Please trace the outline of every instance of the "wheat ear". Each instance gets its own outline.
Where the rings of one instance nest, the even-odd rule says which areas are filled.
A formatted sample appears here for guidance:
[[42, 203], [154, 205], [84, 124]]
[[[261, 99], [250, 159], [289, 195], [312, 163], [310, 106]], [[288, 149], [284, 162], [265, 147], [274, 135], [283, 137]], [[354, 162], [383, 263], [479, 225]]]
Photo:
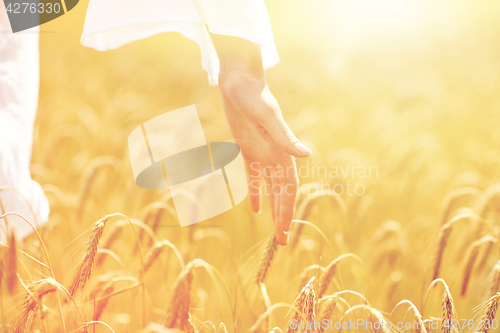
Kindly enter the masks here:
[[6, 269], [6, 286], [8, 291], [10, 295], [15, 295], [17, 291], [18, 280], [17, 275], [17, 243], [16, 238], [14, 232], [11, 231], [9, 239], [9, 248], [7, 249], [5, 265]]
[[[315, 296], [313, 284], [315, 280], [315, 277], [312, 277], [308, 283], [303, 287], [296, 299], [293, 305], [296, 309], [293, 315], [291, 320], [296, 320], [299, 322], [310, 323], [306, 326], [305, 333], [317, 333], [314, 327], [315, 321]], [[290, 324], [287, 329], [287, 333], [297, 332], [297, 329], [292, 329]], [[311, 328], [310, 326], [314, 326]]]
[[4, 264], [4, 252], [1, 248], [0, 251], [0, 321], [3, 322], [4, 322], [4, 317], [3, 300], [2, 285], [5, 271]]
[[17, 317], [13, 326], [15, 332], [24, 332], [27, 323], [30, 317], [38, 307], [40, 309], [43, 315], [44, 311], [44, 307], [42, 303], [42, 298], [49, 293], [56, 292], [58, 287], [57, 282], [52, 278], [49, 278], [41, 280], [32, 283], [26, 287], [26, 289], [21, 298], [22, 303], [20, 306], [19, 313]]
[[156, 260], [167, 245], [165, 242], [161, 241], [156, 243], [155, 243], [151, 249], [147, 252], [144, 258], [144, 273], [145, 273], [150, 269], [152, 265]]
[[445, 289], [445, 290], [442, 302], [442, 316], [441, 320], [442, 330], [443, 333], [450, 333], [451, 331], [452, 322], [454, 314], [454, 308], [453, 303], [454, 305], [453, 299], [448, 289]]
[[472, 244], [468, 251], [467, 252], [464, 269], [463, 270], [463, 274], [461, 292], [461, 296], [465, 296], [467, 292], [467, 290], [472, 272], [477, 258], [479, 254], [479, 251], [481, 243], [476, 243], [478, 244]]
[[[331, 317], [334, 311], [337, 306], [338, 301], [338, 297], [337, 296], [333, 296], [328, 298], [325, 303], [322, 307], [321, 311], [319, 314], [319, 321], [322, 322], [326, 319], [327, 320]], [[323, 330], [322, 324], [320, 327], [320, 332], [324, 331]]]
[[255, 278], [255, 280], [258, 286], [262, 283], [264, 283], [266, 277], [270, 266], [275, 256], [277, 249], [277, 242], [274, 232], [268, 238], [263, 252], [262, 253], [261, 257]]
[[452, 231], [452, 223], [448, 223], [442, 227], [439, 234], [438, 239], [438, 244], [434, 255], [433, 280], [436, 280], [439, 276], [440, 268], [442, 261], [443, 254]]
[[177, 328], [181, 330], [187, 330], [191, 326], [189, 320], [190, 295], [192, 283], [194, 277], [193, 272], [193, 264], [187, 264], [183, 271], [179, 275], [173, 289], [173, 294], [170, 302], [169, 303], [168, 317], [165, 323], [166, 326], [170, 328]]
[[321, 277], [318, 289], [318, 298], [322, 298], [325, 293], [329, 285], [335, 276], [338, 267], [338, 263], [342, 260], [349, 257], [353, 257], [359, 260], [361, 260], [357, 256], [351, 253], [347, 253], [340, 256], [335, 259], [326, 267], [325, 268], [325, 272]]
[[487, 303], [481, 319], [481, 325], [478, 330], [478, 332], [483, 333], [488, 333], [488, 332], [492, 325], [493, 320], [495, 319], [496, 313], [500, 299], [500, 293], [497, 293], [490, 298]]
[[72, 284], [69, 291], [72, 296], [74, 296], [78, 289], [83, 289], [88, 281], [90, 277], [95, 257], [97, 253], [97, 247], [107, 221], [108, 217], [99, 220], [93, 224], [91, 231], [90, 236], [88, 240], [84, 256], [82, 261], [73, 280]]
[[499, 245], [494, 242], [489, 242], [488, 245], [484, 251], [477, 265], [475, 270], [476, 274], [480, 274], [483, 270], [487, 263], [490, 256], [498, 246]]
[[496, 294], [499, 290], [500, 286], [500, 261], [498, 261], [494, 266], [491, 276], [490, 296], [492, 296]]

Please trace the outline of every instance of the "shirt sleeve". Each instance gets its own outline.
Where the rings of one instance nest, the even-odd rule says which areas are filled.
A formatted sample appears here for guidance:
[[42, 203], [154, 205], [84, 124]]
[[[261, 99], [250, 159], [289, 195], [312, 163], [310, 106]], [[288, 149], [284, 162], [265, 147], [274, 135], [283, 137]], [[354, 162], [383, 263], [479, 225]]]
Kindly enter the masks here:
[[263, 63], [265, 69], [273, 66], [280, 60], [275, 45], [268, 14], [263, 0], [151, 0], [146, 2], [135, 0], [91, 0], [87, 12], [84, 29], [81, 41], [83, 45], [102, 51], [117, 48], [130, 42], [164, 32], [175, 31], [198, 43], [200, 47], [203, 67], [208, 73], [210, 85], [218, 85], [219, 61], [215, 48], [210, 38], [209, 32], [216, 34], [238, 37], [248, 40], [261, 46]]
[[[15, 212], [26, 218], [36, 227], [41, 226], [47, 222], [50, 210], [47, 199], [41, 186], [31, 178], [30, 171], [33, 131], [38, 102], [39, 76], [39, 45], [38, 26], [28, 30], [29, 33], [4, 33], [0, 38], [0, 202], [0, 215], [9, 212]], [[5, 219], [0, 219], [0, 248], [7, 238], [7, 228], [14, 231], [19, 238], [24, 238], [33, 232], [32, 227], [19, 216], [8, 215], [8, 226]], [[6, 32], [11, 30], [4, 2], [0, 0], [0, 31]]]

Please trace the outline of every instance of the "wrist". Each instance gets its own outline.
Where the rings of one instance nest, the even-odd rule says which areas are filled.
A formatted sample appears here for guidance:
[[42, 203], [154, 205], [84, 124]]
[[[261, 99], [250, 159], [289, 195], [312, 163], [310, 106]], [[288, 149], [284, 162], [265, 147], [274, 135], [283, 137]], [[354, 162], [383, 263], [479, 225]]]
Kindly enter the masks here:
[[265, 79], [260, 46], [244, 39], [230, 36], [218, 35], [212, 34], [212, 39], [219, 59], [220, 67], [220, 73], [219, 80], [224, 80], [225, 78], [237, 75], [245, 75], [266, 80]]

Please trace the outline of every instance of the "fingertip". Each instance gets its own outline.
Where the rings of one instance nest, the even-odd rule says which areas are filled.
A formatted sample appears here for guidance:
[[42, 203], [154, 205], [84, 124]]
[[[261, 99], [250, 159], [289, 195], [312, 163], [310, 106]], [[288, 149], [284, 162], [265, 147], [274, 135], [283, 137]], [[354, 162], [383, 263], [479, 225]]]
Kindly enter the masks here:
[[289, 238], [289, 234], [284, 232], [281, 230], [276, 230], [276, 239], [279, 245], [284, 246], [285, 246], [288, 244]]
[[251, 208], [253, 212], [259, 214], [261, 213], [261, 209], [260, 198], [251, 198], [250, 200]]
[[288, 205], [282, 205], [280, 208], [281, 227], [284, 232], [288, 232], [290, 230], [293, 218], [294, 212], [294, 206]]
[[254, 213], [260, 213], [261, 205], [261, 197], [260, 192], [251, 193], [253, 192], [251, 191], [250, 190], [249, 197], [249, 201], [251, 209]]
[[294, 156], [298, 157], [307, 157], [313, 154], [312, 150], [305, 145], [300, 142], [296, 142], [294, 146], [295, 149], [298, 153], [299, 154]]
[[281, 226], [281, 224], [280, 220], [275, 218], [274, 220], [275, 232], [276, 238], [279, 245], [286, 246], [288, 242], [289, 237], [288, 232], [284, 232]]

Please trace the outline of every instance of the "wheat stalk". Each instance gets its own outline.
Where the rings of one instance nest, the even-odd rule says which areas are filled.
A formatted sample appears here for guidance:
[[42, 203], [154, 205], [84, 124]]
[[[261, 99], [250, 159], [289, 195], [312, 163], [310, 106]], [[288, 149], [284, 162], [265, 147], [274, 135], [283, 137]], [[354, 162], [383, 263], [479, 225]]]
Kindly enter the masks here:
[[111, 226], [107, 232], [108, 236], [103, 241], [102, 249], [103, 248], [110, 248], [115, 241], [119, 238], [122, 233], [123, 229], [124, 226], [128, 225], [128, 221], [124, 220], [119, 220]]
[[[128, 223], [128, 221], [124, 220], [120, 220], [112, 225], [108, 232], [106, 233], [110, 235], [104, 239], [103, 242], [102, 248], [109, 249], [110, 249], [112, 245], [120, 236], [122, 233], [124, 225], [125, 227]], [[102, 255], [96, 259], [96, 265], [100, 267], [103, 263], [106, 256]]]
[[[323, 306], [319, 315], [319, 321], [322, 322], [326, 319], [329, 320], [332, 315], [334, 311], [337, 306], [338, 301], [338, 297], [337, 296], [333, 296], [328, 298]], [[320, 332], [324, 331], [323, 330], [322, 324], [320, 327]]]
[[3, 322], [4, 322], [4, 315], [3, 302], [3, 298], [2, 285], [5, 272], [4, 261], [4, 253], [3, 249], [0, 249], [0, 321]]
[[488, 243], [488, 245], [484, 251], [477, 265], [475, 270], [476, 274], [480, 274], [483, 270], [487, 263], [491, 253], [495, 250], [493, 249], [498, 249], [498, 245], [497, 243], [492, 241]]
[[452, 212], [453, 207], [456, 203], [458, 201], [462, 198], [466, 196], [472, 196], [477, 197], [479, 194], [479, 189], [472, 187], [463, 187], [456, 189], [451, 192], [447, 194], [442, 205], [445, 208], [441, 212], [440, 216], [441, 226], [447, 223], [450, 216]]
[[[152, 233], [156, 233], [161, 221], [163, 213], [166, 209], [165, 206], [168, 206], [165, 204], [156, 202], [152, 204], [147, 208], [156, 208], [156, 211], [155, 218], [151, 227]], [[143, 220], [145, 225], [149, 226], [149, 223], [153, 215], [153, 210], [148, 210]], [[145, 232], [142, 228], [139, 232], [139, 238], [141, 242], [143, 241]], [[139, 245], [137, 243], [133, 252], [134, 254], [137, 253]], [[152, 239], [148, 239], [148, 246], [152, 246], [150, 245], [154, 242]], [[157, 207], [159, 203], [160, 205], [161, 206]]]
[[[300, 201], [297, 202], [298, 207], [297, 210], [297, 215], [298, 219], [303, 220], [307, 220], [314, 206], [314, 202], [304, 196]], [[297, 228], [294, 233], [294, 236], [291, 241], [289, 245], [290, 251], [294, 251], [298, 245], [302, 234], [305, 228], [305, 224], [298, 224]], [[307, 197], [311, 196], [310, 191], [307, 191]]]
[[442, 302], [442, 314], [441, 323], [442, 327], [441, 330], [443, 333], [450, 333], [451, 329], [454, 312], [453, 299], [448, 289], [445, 289], [445, 290]]
[[17, 274], [17, 243], [15, 233], [11, 231], [9, 239], [9, 246], [7, 250], [6, 257], [5, 265], [6, 269], [6, 286], [8, 291], [10, 295], [16, 294], [17, 290], [18, 279]]
[[494, 199], [499, 197], [500, 195], [500, 186], [499, 184], [495, 184], [487, 189], [479, 199], [476, 205], [475, 209], [480, 216], [484, 218], [486, 218], [486, 216], [491, 207], [491, 206], [495, 206], [491, 203], [494, 203]]
[[227, 329], [224, 323], [222, 321], [219, 326], [218, 333], [228, 333]]
[[330, 263], [326, 268], [325, 266], [325, 272], [321, 277], [318, 289], [318, 298], [322, 298], [325, 293], [329, 285], [333, 279], [337, 271], [338, 266], [337, 268], [339, 262], [344, 259], [348, 257], [353, 257], [359, 260], [359, 257], [351, 253], [347, 253], [349, 254], [344, 254], [338, 257], [331, 262]]
[[165, 241], [162, 241], [155, 243], [151, 249], [146, 253], [144, 260], [144, 272], [146, 273], [151, 267], [154, 262], [159, 256], [165, 247], [169, 245], [164, 242]]
[[300, 289], [309, 281], [314, 274], [312, 274], [312, 272], [316, 272], [320, 275], [324, 274], [325, 272], [325, 268], [317, 264], [315, 264], [307, 267], [303, 270], [299, 277], [299, 283]]
[[76, 217], [79, 222], [82, 218], [86, 207], [86, 203], [92, 189], [92, 186], [98, 174], [99, 169], [98, 166], [100, 165], [96, 165], [92, 164], [86, 169], [82, 182], [82, 189], [80, 193], [79, 201], [78, 206], [77, 213]]
[[369, 320], [373, 325], [375, 321], [376, 322], [380, 323], [379, 328], [374, 328], [375, 332], [378, 333], [390, 333], [390, 331], [384, 327], [387, 326], [387, 322], [388, 322], [381, 313], [377, 310], [371, 307], [367, 307], [369, 311], [370, 315], [370, 319]]
[[[393, 314], [398, 307], [399, 306], [405, 304], [409, 305], [409, 307], [406, 313], [411, 309], [413, 311], [414, 317], [414, 322], [411, 323], [412, 328], [414, 329], [415, 333], [427, 333], [427, 330], [425, 326], [425, 323], [421, 314], [415, 304], [408, 300], [402, 300], [396, 305], [389, 316], [389, 318], [391, 318]], [[405, 317], [406, 319], [406, 314]]]
[[190, 298], [192, 282], [194, 277], [193, 272], [193, 266], [190, 262], [179, 275], [173, 289], [173, 294], [169, 303], [168, 316], [165, 325], [170, 328], [177, 328], [183, 330], [188, 329], [191, 325], [189, 321], [190, 317], [189, 316]]
[[277, 249], [277, 242], [274, 232], [268, 238], [265, 246], [261, 256], [261, 260], [260, 260], [255, 278], [255, 280], [258, 286], [262, 283], [264, 283], [266, 277], [270, 266], [275, 256]]
[[190, 317], [188, 320], [187, 325], [184, 329], [187, 333], [198, 333], [198, 332], [195, 325]]
[[[312, 277], [308, 283], [303, 287], [296, 299], [293, 305], [296, 309], [291, 319], [299, 322], [310, 323], [306, 326], [305, 333], [317, 333], [314, 327], [315, 319], [315, 296], [313, 284], [315, 280], [315, 277]], [[290, 324], [287, 329], [287, 333], [298, 332], [297, 329], [292, 329]], [[311, 328], [310, 326], [314, 326]]]
[[149, 250], [146, 254], [144, 258], [144, 274], [150, 269], [153, 264], [158, 258], [166, 246], [167, 247], [171, 248], [175, 254], [182, 269], [185, 267], [183, 259], [179, 251], [176, 246], [169, 241], [165, 239], [155, 243]]
[[[25, 331], [24, 326], [25, 328], [30, 317], [38, 307], [40, 310], [44, 309], [42, 302], [42, 298], [49, 293], [56, 292], [58, 288], [57, 282], [52, 278], [49, 278], [37, 281], [32, 283], [27, 286], [25, 291], [21, 297], [21, 303], [18, 310], [19, 312], [13, 326], [16, 333]], [[42, 316], [44, 312], [42, 310]]]
[[101, 299], [101, 300], [96, 301], [94, 311], [94, 321], [96, 321], [100, 320], [100, 318], [103, 312], [109, 301], [109, 297], [105, 297], [111, 295], [114, 291], [114, 285], [113, 281], [108, 281], [98, 293]]
[[339, 257], [331, 262], [325, 269], [325, 273], [320, 279], [320, 281], [318, 289], [318, 296], [319, 298], [323, 297], [330, 283], [333, 279], [335, 275], [337, 270], [337, 266], [341, 258]]
[[497, 293], [490, 298], [487, 303], [481, 319], [481, 324], [478, 330], [478, 332], [483, 333], [488, 333], [489, 330], [493, 324], [493, 321], [495, 318], [498, 306], [498, 304], [500, 300], [500, 293]]
[[441, 229], [438, 238], [438, 244], [434, 256], [433, 281], [439, 277], [440, 268], [442, 261], [443, 254], [452, 231], [452, 224], [447, 222]]
[[[369, 318], [364, 320], [364, 324], [365, 329], [369, 330], [369, 332], [382, 333], [391, 333], [391, 329], [388, 328], [389, 326], [395, 329], [395, 325], [389, 322], [390, 321], [381, 314], [378, 310], [370, 306], [365, 304], [356, 305], [349, 308], [344, 314], [340, 321], [342, 323], [346, 323], [345, 319], [352, 313], [358, 310], [358, 309], [362, 309], [367, 310], [369, 314]], [[378, 323], [378, 328], [375, 323], [376, 322]], [[363, 327], [361, 331], [364, 331]], [[342, 329], [339, 331], [342, 332]]]
[[472, 272], [474, 267], [474, 265], [479, 254], [479, 251], [481, 243], [476, 243], [471, 245], [471, 246], [467, 252], [464, 269], [463, 270], [463, 274], [461, 292], [461, 296], [465, 296], [467, 292], [467, 290]]
[[[330, 200], [334, 205], [338, 207], [341, 214], [342, 223], [345, 223], [347, 214], [347, 208], [346, 204], [340, 195], [338, 195], [335, 191], [329, 190], [317, 190], [312, 192], [310, 187], [307, 192], [307, 198], [304, 196], [298, 207], [296, 216], [298, 220], [307, 220], [311, 213], [317, 201], [322, 198], [326, 198]], [[289, 245], [290, 251], [294, 251], [298, 245], [300, 241], [301, 236], [304, 230], [304, 226], [301, 224], [299, 224]]]
[[500, 286], [500, 261], [498, 261], [494, 266], [493, 270], [492, 271], [491, 278], [490, 295], [492, 296], [496, 294], [499, 290]]
[[78, 289], [83, 289], [88, 281], [90, 277], [95, 257], [97, 253], [97, 248], [100, 238], [101, 237], [106, 223], [109, 217], [106, 217], [99, 220], [93, 224], [89, 238], [87, 244], [84, 256], [81, 264], [78, 269], [71, 286], [69, 290], [71, 295], [74, 296]]
[[415, 333], [427, 333], [427, 330], [424, 323], [423, 318], [421, 314], [415, 305], [412, 303], [411, 307], [412, 307], [414, 314], [414, 319], [416, 324]]
[[411, 307], [414, 313], [414, 318], [416, 326], [415, 328], [413, 324], [412, 325], [415, 329], [415, 333], [427, 333], [427, 330], [424, 323], [423, 318], [416, 306], [412, 303], [411, 302]]
[[370, 316], [370, 321], [372, 322], [377, 321], [381, 324], [378, 329], [376, 328], [375, 328], [377, 333], [390, 333], [390, 330], [386, 328], [388, 325], [388, 320], [377, 310], [371, 307], [367, 307], [369, 308]]

